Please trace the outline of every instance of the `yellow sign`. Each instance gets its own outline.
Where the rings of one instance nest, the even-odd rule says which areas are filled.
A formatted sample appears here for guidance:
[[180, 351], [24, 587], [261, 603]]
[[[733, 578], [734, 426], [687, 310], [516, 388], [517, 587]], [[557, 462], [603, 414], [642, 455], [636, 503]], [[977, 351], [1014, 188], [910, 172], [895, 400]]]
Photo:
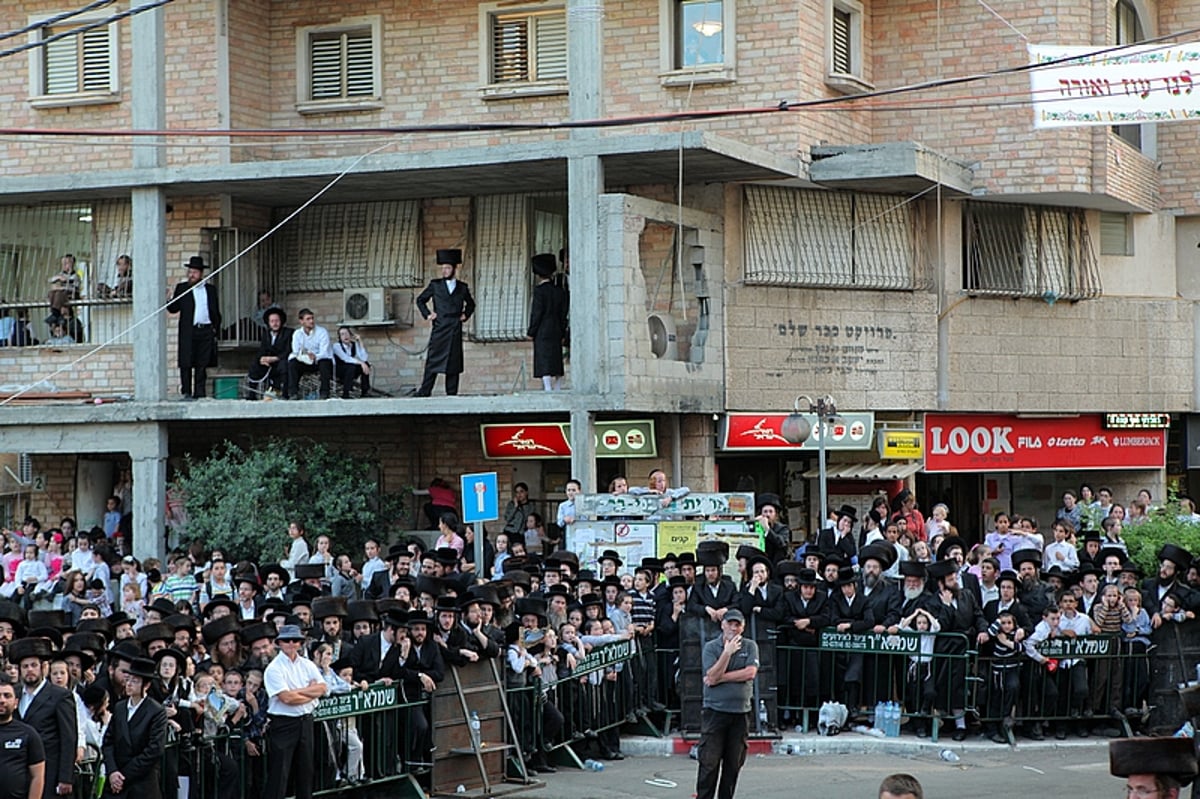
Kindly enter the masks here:
[[696, 521], [668, 522], [658, 522], [657, 555], [660, 559], [668, 553], [694, 552], [696, 548], [697, 536], [701, 523]]
[[915, 460], [923, 457], [923, 432], [918, 430], [889, 430], [885, 431], [877, 431], [880, 454], [881, 459], [904, 460]]

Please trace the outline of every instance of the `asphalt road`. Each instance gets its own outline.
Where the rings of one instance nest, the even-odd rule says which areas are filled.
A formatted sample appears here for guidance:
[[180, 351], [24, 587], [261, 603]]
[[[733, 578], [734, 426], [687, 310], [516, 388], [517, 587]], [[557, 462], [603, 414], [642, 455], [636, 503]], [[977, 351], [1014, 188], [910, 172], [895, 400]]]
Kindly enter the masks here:
[[[847, 754], [812, 756], [767, 755], [749, 758], [742, 772], [736, 795], [742, 799], [794, 799], [799, 796], [826, 799], [876, 799], [878, 786], [883, 777], [897, 771], [914, 775], [922, 782], [926, 797], [948, 797], [952, 799], [1006, 799], [1010, 797], [1053, 797], [1057, 799], [1101, 799], [1123, 795], [1124, 782], [1108, 774], [1107, 746], [1103, 743], [1088, 743], [1052, 749], [1024, 750], [1001, 747], [963, 752], [959, 763], [944, 763], [934, 750], [912, 756]], [[654, 757], [629, 757], [621, 762], [607, 762], [603, 773], [562, 769], [543, 778], [546, 786], [514, 793], [514, 799], [692, 799], [697, 763], [684, 756]], [[646, 780], [664, 780], [658, 785], [647, 784]]]

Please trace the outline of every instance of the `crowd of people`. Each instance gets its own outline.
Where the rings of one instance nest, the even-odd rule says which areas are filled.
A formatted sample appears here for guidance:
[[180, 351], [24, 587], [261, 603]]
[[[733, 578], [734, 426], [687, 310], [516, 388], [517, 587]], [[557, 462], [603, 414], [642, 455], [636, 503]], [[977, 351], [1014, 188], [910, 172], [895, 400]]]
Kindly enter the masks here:
[[[1024, 734], [1039, 739], [1048, 726], [1059, 737], [1105, 732], [1115, 718], [1136, 721], [1147, 713], [1148, 674], [1143, 669], [1101, 670], [1097, 661], [1043, 655], [1042, 641], [1096, 634], [1113, 636], [1124, 652], [1145, 652], [1159, 627], [1193, 618], [1200, 600], [1200, 570], [1189, 552], [1171, 543], [1160, 548], [1158, 574], [1144, 579], [1123, 548], [1119, 524], [1077, 532], [1066, 503], [1048, 543], [1030, 519], [998, 514], [996, 528], [974, 549], [956, 534], [943, 507], [925, 524], [910, 493], [872, 509], [860, 530], [853, 507], [839, 508], [831, 525], [791, 554], [778, 496], [759, 494], [754, 522], [762, 545], [731, 549], [715, 539], [688, 551], [626, 563], [616, 549], [604, 549], [590, 569], [532, 509], [526, 486], [517, 486], [494, 541], [482, 529], [484, 560], [476, 562], [473, 527], [459, 523], [452, 492], [437, 497], [438, 540], [367, 541], [361, 555], [337, 551], [328, 535], [310, 541], [302, 519], [291, 523], [278, 563], [253, 564], [195, 544], [161, 562], [116, 556], [102, 528], [80, 535], [69, 521], [45, 533], [35, 518], [5, 533], [9, 554], [0, 609], [0, 648], [18, 702], [17, 716], [38, 730], [45, 753], [47, 797], [70, 785], [78, 761], [102, 762], [111, 792], [150, 779], [171, 786], [202, 774], [220, 796], [235, 796], [239, 759], [260, 759], [261, 789], [269, 799], [284, 795], [288, 774], [302, 782], [318, 756], [284, 762], [269, 753], [313, 748], [312, 709], [324, 694], [353, 691], [382, 680], [397, 683], [403, 702], [421, 702], [446, 678], [449, 668], [493, 657], [503, 670], [527, 768], [549, 774], [546, 749], [564, 741], [597, 758], [621, 759], [620, 724], [678, 705], [681, 639], [690, 625], [703, 642], [704, 706], [700, 792], [707, 796], [736, 771], [760, 646], [780, 647], [771, 690], [778, 698], [778, 726], [805, 725], [823, 701], [840, 701], [857, 715], [877, 701], [899, 701], [924, 735], [923, 722], [941, 713], [958, 741], [969, 735], [968, 669], [986, 685], [978, 712], [995, 741], [1019, 719], [1052, 718], [1027, 723]], [[820, 634], [829, 629], [848, 634], [912, 632], [922, 641], [916, 651], [900, 659], [821, 651]], [[434, 743], [428, 716], [415, 711], [395, 755], [414, 773], [430, 768]], [[326, 731], [346, 744], [330, 763], [343, 785], [371, 778], [358, 731], [344, 726]], [[233, 735], [239, 743], [197, 762], [163, 756], [167, 741]], [[664, 507], [688, 489], [667, 487], [666, 475], [655, 469], [644, 488], [615, 477], [611, 488], [661, 496]], [[626, 644], [629, 656], [586, 669], [595, 647]], [[577, 483], [555, 516], [564, 527], [576, 520]], [[969, 648], [979, 656], [972, 666], [958, 656]], [[44, 698], [56, 708], [38, 721]], [[900, 543], [911, 527], [914, 547]]]

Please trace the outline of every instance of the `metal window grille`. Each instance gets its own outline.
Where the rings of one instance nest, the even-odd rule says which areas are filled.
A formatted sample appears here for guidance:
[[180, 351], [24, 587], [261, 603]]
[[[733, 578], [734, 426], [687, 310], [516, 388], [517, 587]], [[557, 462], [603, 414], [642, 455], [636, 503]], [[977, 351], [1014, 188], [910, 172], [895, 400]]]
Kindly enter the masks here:
[[504, 83], [562, 80], [567, 79], [567, 30], [565, 9], [498, 14], [492, 16], [492, 83]]
[[763, 186], [746, 186], [744, 198], [745, 282], [766, 285], [899, 289], [918, 289], [928, 286], [927, 261], [922, 244], [919, 207], [902, 196], [826, 192]]
[[853, 20], [851, 11], [834, 7], [832, 15], [832, 72], [840, 74], [853, 74], [852, 27]]
[[1099, 296], [1102, 290], [1096, 257], [1090, 239], [1083, 210], [968, 202], [964, 207], [964, 289], [971, 294], [1080, 300]]
[[310, 100], [344, 99], [376, 96], [375, 75], [375, 48], [371, 28], [364, 28], [351, 31], [315, 33], [309, 38]]
[[131, 203], [127, 200], [104, 200], [89, 204], [50, 204], [34, 206], [0, 206], [0, 303], [39, 305], [45, 303], [49, 289], [48, 279], [59, 269], [59, 258], [68, 253], [75, 255], [82, 297], [88, 298], [98, 282], [108, 280], [118, 254], [130, 252], [132, 241]]
[[[68, 36], [49, 43], [44, 48], [43, 60], [42, 90], [45, 95], [70, 94], [82, 92], [109, 92], [112, 86], [112, 42], [108, 27], [101, 27], [73, 36]], [[45, 28], [43, 33], [46, 38], [61, 33], [62, 29]]]
[[[279, 270], [268, 241], [244, 253], [215, 277], [224, 328], [218, 332], [218, 341], [223, 343], [258, 344], [262, 331], [253, 320], [257, 308], [259, 291], [269, 291], [276, 302], [282, 304], [283, 300], [280, 290]], [[261, 232], [230, 228], [210, 229], [211, 261], [213, 268], [220, 268], [262, 236]]]
[[480, 197], [474, 203], [475, 258], [472, 267], [477, 307], [473, 320], [473, 338], [482, 341], [507, 341], [524, 339], [527, 328], [532, 284], [532, 274], [529, 265], [532, 254], [542, 252], [557, 253], [565, 244], [567, 219], [564, 198], [560, 195], [538, 195], [517, 194]]
[[281, 232], [281, 245], [277, 251], [285, 276], [285, 285], [289, 291], [336, 291], [357, 286], [399, 288], [420, 286], [420, 207], [417, 201], [386, 201], [382, 202], [321, 205], [309, 207]]

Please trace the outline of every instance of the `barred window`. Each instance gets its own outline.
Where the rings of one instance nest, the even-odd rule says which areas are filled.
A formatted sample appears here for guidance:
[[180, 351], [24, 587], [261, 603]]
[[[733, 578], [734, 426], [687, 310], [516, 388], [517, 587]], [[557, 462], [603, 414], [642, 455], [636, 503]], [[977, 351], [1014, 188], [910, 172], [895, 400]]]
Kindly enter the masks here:
[[336, 291], [357, 286], [395, 288], [419, 286], [421, 277], [419, 228], [420, 206], [415, 200], [309, 206], [283, 232], [283, 262], [286, 266], [286, 285], [289, 291]]
[[918, 207], [910, 197], [806, 190], [764, 186], [746, 186], [744, 198], [745, 282], [770, 285], [894, 289], [914, 289], [928, 286]]
[[538, 253], [557, 253], [566, 245], [567, 217], [565, 196], [556, 194], [544, 195], [512, 194], [480, 197], [475, 200], [474, 211], [475, 260], [472, 266], [477, 306], [473, 319], [473, 339], [481, 341], [508, 341], [525, 339], [528, 323], [532, 284], [531, 256]]
[[1085, 215], [1083, 210], [1030, 206], [969, 202], [964, 204], [963, 220], [964, 266], [964, 290], [972, 294], [989, 294], [1010, 297], [1037, 297], [1047, 299], [1081, 300], [1099, 296], [1102, 290], [1095, 252], [1090, 239]]

